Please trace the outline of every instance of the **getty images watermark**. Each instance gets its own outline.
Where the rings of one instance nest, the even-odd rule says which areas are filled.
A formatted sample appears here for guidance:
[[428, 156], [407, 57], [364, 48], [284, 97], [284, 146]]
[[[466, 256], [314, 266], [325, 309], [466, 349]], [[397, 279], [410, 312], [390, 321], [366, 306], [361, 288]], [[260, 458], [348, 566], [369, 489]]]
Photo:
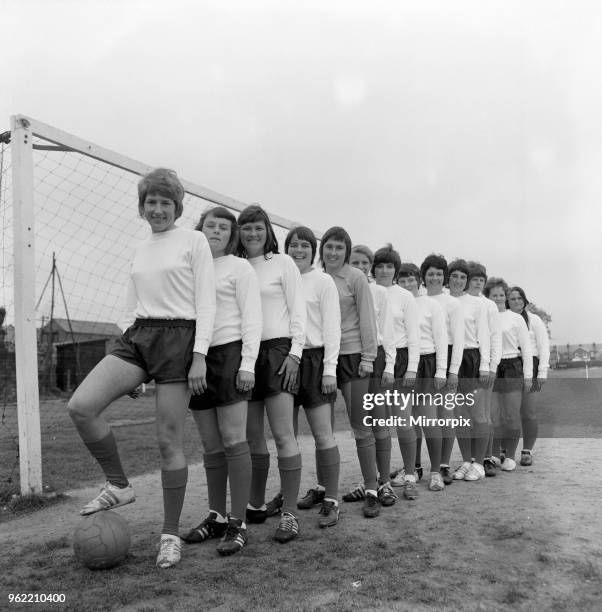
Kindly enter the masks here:
[[[364, 393], [363, 398], [363, 407], [365, 411], [370, 411], [377, 407], [387, 406], [389, 412], [396, 410], [403, 412], [409, 407], [420, 405], [429, 405], [443, 408], [450, 411], [462, 406], [471, 407], [476, 404], [475, 392], [461, 393], [425, 393], [412, 391], [405, 393], [395, 390], [388, 390], [381, 393]], [[363, 426], [398, 427], [416, 426], [429, 427], [437, 426], [444, 427], [470, 427], [472, 421], [461, 416], [438, 418], [432, 418], [420, 415], [414, 415], [410, 413], [408, 416], [399, 416], [394, 414], [385, 418], [372, 417], [369, 413], [363, 417]]]

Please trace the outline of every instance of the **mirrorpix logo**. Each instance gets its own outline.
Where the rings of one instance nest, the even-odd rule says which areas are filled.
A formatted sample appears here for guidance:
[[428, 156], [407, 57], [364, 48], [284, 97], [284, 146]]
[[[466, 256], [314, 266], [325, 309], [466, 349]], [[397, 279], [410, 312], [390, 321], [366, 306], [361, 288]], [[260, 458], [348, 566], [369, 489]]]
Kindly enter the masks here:
[[[374, 426], [385, 427], [429, 426], [462, 427], [471, 427], [470, 419], [460, 416], [455, 417], [431, 418], [424, 416], [411, 414], [411, 408], [415, 405], [430, 405], [444, 408], [450, 411], [457, 407], [465, 406], [469, 408], [475, 405], [475, 392], [461, 393], [425, 393], [412, 391], [407, 393], [403, 393], [397, 390], [387, 390], [382, 393], [364, 393], [363, 398], [363, 409], [368, 412], [380, 407], [386, 407], [388, 416], [384, 417], [377, 417], [367, 413], [363, 418], [363, 424], [368, 427]], [[393, 413], [399, 411], [405, 414], [399, 415]], [[404, 412], [409, 408], [408, 413]]]

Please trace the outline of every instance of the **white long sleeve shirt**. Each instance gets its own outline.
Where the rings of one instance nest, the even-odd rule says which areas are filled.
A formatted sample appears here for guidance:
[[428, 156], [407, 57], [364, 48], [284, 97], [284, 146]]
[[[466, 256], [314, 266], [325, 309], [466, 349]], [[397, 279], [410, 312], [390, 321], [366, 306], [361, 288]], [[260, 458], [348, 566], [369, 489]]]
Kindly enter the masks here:
[[452, 353], [449, 371], [452, 374], [458, 374], [463, 355], [464, 343], [464, 314], [458, 299], [446, 293], [429, 296], [438, 301], [443, 308], [446, 315], [446, 323], [448, 344], [452, 346]]
[[393, 342], [396, 349], [401, 348], [408, 348], [408, 365], [407, 370], [413, 372], [417, 370], [420, 353], [420, 343], [419, 320], [418, 308], [414, 297], [411, 292], [397, 285], [392, 285], [386, 288], [390, 311], [393, 324]]
[[489, 328], [487, 316], [486, 305], [477, 297], [465, 293], [458, 297], [464, 313], [465, 335], [464, 349], [470, 349], [478, 348], [480, 355], [480, 364], [479, 369], [482, 371], [489, 371], [490, 351], [490, 343]]
[[500, 312], [500, 320], [502, 343], [502, 360], [522, 356], [524, 379], [531, 379], [533, 376], [533, 358], [530, 336], [525, 322], [522, 316], [509, 310]]
[[236, 341], [242, 340], [241, 363], [239, 370], [253, 373], [261, 339], [262, 317], [260, 292], [257, 276], [249, 262], [233, 255], [227, 255], [213, 260], [216, 286], [216, 314], [212, 339], [210, 346], [217, 346]]
[[448, 345], [446, 325], [445, 317], [445, 313], [438, 301], [426, 295], [421, 295], [415, 298], [418, 311], [420, 355], [424, 355], [436, 353], [436, 377], [446, 379]]
[[316, 269], [312, 269], [306, 273], [301, 274], [301, 278], [307, 313], [305, 348], [324, 347], [324, 368], [323, 375], [328, 376], [336, 376], [336, 369], [339, 353], [341, 333], [341, 317], [338, 292], [335, 284], [331, 276]]
[[529, 332], [531, 343], [533, 356], [538, 357], [539, 361], [538, 372], [538, 378], [546, 379], [549, 367], [550, 349], [549, 339], [546, 327], [542, 319], [537, 314], [527, 311], [529, 322]]
[[269, 253], [266, 260], [264, 255], [248, 259], [258, 277], [261, 296], [263, 322], [261, 340], [285, 337], [291, 338], [292, 342], [290, 353], [300, 358], [305, 344], [306, 311], [300, 273], [294, 261], [288, 255]]
[[498, 308], [494, 302], [483, 295], [478, 296], [485, 304], [490, 338], [490, 353], [489, 368], [491, 372], [495, 372], [500, 361], [502, 348], [501, 331]]
[[369, 284], [374, 303], [377, 333], [377, 340], [378, 346], [383, 346], [385, 353], [385, 371], [393, 376], [396, 357], [396, 349], [393, 336], [393, 325], [386, 288], [373, 282]]
[[206, 354], [212, 336], [216, 305], [216, 296], [213, 261], [210, 248], [204, 235], [200, 232], [184, 228], [175, 227], [169, 231], [154, 233], [136, 247], [131, 267], [126, 299], [126, 311], [119, 325], [124, 331], [133, 324], [136, 318], [179, 319], [196, 320], [194, 352]]

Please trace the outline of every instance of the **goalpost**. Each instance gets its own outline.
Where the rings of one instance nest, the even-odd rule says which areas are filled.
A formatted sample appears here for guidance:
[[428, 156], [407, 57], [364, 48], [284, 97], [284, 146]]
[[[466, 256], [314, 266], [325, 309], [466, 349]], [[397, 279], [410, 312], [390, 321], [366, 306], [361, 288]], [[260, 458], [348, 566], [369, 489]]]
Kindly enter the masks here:
[[[63, 281], [68, 318], [78, 323], [80, 331], [93, 337], [94, 327], [118, 321], [123, 305], [124, 289], [134, 245], [149, 231], [138, 215], [136, 186], [139, 177], [154, 168], [23, 115], [11, 116], [10, 151], [12, 172], [3, 169], [0, 195], [7, 193], [7, 183], [12, 179], [12, 197], [1, 197], [0, 220], [4, 219], [1, 267], [3, 292], [0, 296], [0, 306], [7, 305], [7, 325], [14, 324], [14, 334], [20, 487], [22, 494], [42, 493], [42, 465], [38, 363], [42, 361], [38, 351], [43, 333], [50, 334], [49, 350], [57, 352], [70, 343], [53, 342], [60, 339], [60, 330], [44, 324], [45, 303], [36, 308], [36, 300], [44, 296], [43, 285], [55, 256]], [[180, 226], [193, 227], [208, 204], [221, 205], [239, 213], [246, 204], [186, 180], [181, 180], [186, 192], [183, 215], [179, 220]], [[284, 232], [297, 224], [270, 212], [282, 247]], [[12, 213], [13, 232], [6, 229]]]

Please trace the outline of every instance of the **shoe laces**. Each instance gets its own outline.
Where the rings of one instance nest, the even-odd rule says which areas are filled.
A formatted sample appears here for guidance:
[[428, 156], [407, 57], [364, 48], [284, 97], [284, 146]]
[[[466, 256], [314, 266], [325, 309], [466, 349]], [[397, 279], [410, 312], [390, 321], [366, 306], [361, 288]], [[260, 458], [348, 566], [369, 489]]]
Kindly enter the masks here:
[[366, 504], [371, 507], [374, 506], [376, 506], [378, 503], [378, 498], [372, 495], [367, 495], [366, 498]]
[[234, 521], [230, 520], [226, 528], [224, 539], [226, 541], [231, 540], [235, 540], [239, 534], [241, 530], [240, 526]]
[[175, 557], [179, 556], [181, 549], [181, 545], [179, 539], [165, 538], [160, 540], [160, 548], [159, 555], [161, 559], [166, 559], [170, 560]]
[[286, 531], [296, 531], [297, 527], [297, 521], [296, 517], [292, 514], [288, 512], [284, 512], [281, 518], [279, 528]]
[[327, 516], [329, 515], [331, 511], [336, 510], [336, 506], [334, 502], [330, 501], [324, 501], [322, 504], [320, 509], [318, 513], [320, 515]]

